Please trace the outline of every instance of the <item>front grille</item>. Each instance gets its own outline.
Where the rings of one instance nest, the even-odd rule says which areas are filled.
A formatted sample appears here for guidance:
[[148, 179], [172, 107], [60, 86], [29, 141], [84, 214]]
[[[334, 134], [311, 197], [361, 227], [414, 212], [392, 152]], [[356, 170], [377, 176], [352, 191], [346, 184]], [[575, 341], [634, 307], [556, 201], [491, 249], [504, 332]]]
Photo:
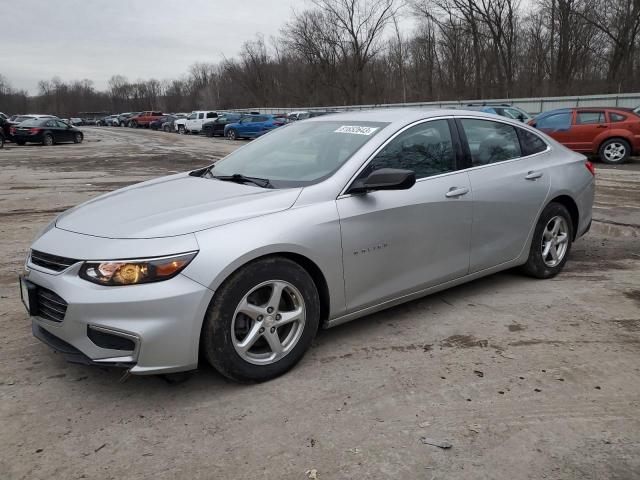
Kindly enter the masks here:
[[78, 262], [79, 260], [68, 258], [50, 254], [35, 250], [31, 250], [31, 263], [53, 271], [59, 272]]
[[56, 322], [62, 322], [65, 316], [68, 304], [67, 302], [58, 295], [50, 290], [38, 286], [36, 290], [37, 308], [37, 315], [43, 318]]

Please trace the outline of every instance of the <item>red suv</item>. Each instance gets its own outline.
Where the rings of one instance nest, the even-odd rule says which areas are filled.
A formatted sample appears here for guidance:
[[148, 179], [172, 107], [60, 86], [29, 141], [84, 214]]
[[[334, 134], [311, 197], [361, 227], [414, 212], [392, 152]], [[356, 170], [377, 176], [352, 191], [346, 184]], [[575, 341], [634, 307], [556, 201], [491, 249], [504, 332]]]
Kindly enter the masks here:
[[164, 115], [162, 112], [154, 111], [146, 111], [138, 114], [130, 118], [128, 122], [132, 128], [143, 127], [148, 127], [151, 122], [160, 119]]
[[597, 154], [604, 163], [618, 164], [626, 162], [631, 155], [640, 153], [640, 116], [636, 115], [633, 111], [619, 108], [607, 108], [586, 107], [582, 108], [571, 108], [554, 110], [541, 114], [528, 123], [541, 130], [570, 149], [585, 154]]

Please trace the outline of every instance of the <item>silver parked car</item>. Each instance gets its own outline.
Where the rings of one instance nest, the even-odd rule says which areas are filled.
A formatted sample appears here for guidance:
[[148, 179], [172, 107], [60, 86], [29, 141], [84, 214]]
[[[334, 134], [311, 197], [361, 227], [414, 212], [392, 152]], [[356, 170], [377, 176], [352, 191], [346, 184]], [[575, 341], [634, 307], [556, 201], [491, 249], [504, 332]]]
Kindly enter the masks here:
[[32, 245], [21, 281], [22, 298], [30, 311], [34, 335], [77, 362], [124, 366], [134, 375], [174, 372], [197, 368], [199, 353], [224, 375], [238, 381], [262, 381], [284, 373], [301, 359], [320, 326], [329, 327], [498, 271], [518, 266], [536, 278], [550, 278], [562, 270], [574, 241], [589, 230], [595, 185], [593, 166], [583, 157], [521, 122], [478, 112], [455, 110], [376, 110], [331, 115], [293, 123], [246, 145], [208, 168], [149, 181], [101, 196], [63, 213], [43, 231]]

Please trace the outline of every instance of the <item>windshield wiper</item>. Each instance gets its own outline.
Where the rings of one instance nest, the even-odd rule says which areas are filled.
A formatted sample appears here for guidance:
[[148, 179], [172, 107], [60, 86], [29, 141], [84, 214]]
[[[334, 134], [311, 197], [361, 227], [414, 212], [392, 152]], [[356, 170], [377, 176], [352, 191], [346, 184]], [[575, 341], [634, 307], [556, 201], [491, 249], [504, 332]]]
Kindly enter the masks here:
[[212, 174], [212, 178], [223, 181], [228, 181], [238, 183], [251, 183], [263, 188], [274, 188], [268, 179], [254, 177], [250, 177], [239, 174], [234, 174], [225, 176], [221, 175], [217, 176]]

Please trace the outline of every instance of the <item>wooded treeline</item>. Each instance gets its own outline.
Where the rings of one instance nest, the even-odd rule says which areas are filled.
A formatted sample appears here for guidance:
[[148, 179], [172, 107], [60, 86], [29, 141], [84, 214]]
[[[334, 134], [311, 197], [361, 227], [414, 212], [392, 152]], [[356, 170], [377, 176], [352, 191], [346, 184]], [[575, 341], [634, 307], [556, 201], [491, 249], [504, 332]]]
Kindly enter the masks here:
[[[64, 82], [57, 78], [40, 82], [38, 95], [32, 97], [13, 89], [0, 74], [0, 110], [7, 112], [44, 112], [67, 116], [83, 111], [136, 111], [150, 109], [178, 112], [201, 108], [292, 107], [386, 103], [438, 100], [496, 98], [633, 92], [640, 90], [640, 0], [543, 0], [527, 3], [515, 0], [322, 0], [311, 0], [311, 9], [293, 13], [277, 38], [265, 39], [260, 35], [244, 44], [238, 56], [218, 63], [196, 63], [182, 77], [169, 80], [129, 80], [124, 75], [113, 75], [106, 91], [96, 91], [91, 80]], [[402, 28], [409, 22], [417, 25], [411, 32]]]

